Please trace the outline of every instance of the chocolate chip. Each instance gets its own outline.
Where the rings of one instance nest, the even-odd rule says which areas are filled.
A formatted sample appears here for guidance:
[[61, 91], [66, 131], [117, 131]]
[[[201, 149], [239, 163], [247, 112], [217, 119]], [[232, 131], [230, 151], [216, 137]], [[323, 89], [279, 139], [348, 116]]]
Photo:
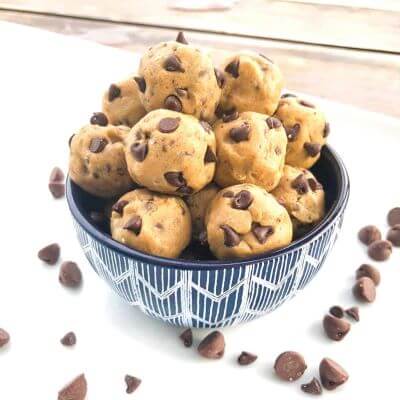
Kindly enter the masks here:
[[142, 381], [138, 378], [130, 375], [125, 375], [126, 391], [127, 394], [130, 394], [134, 392], [140, 385]]
[[108, 143], [109, 142], [105, 139], [101, 137], [94, 137], [96, 138], [92, 138], [89, 145], [89, 150], [93, 153], [98, 153], [102, 152]]
[[207, 163], [215, 163], [217, 160], [216, 156], [212, 149], [211, 150], [210, 146], [207, 146], [207, 149], [204, 158], [204, 162]]
[[49, 182], [63, 182], [65, 178], [63, 171], [58, 167], [54, 167], [51, 172], [49, 179]]
[[136, 142], [131, 145], [130, 149], [133, 156], [136, 161], [141, 162], [145, 159], [148, 153], [148, 146], [147, 142], [142, 143], [138, 142]]
[[229, 190], [228, 190], [224, 192], [222, 196], [222, 197], [227, 198], [232, 198], [234, 196], [234, 192], [233, 192]]
[[357, 307], [352, 307], [346, 310], [345, 311], [346, 314], [353, 319], [358, 322], [360, 320], [359, 313], [359, 308]]
[[285, 128], [288, 141], [291, 142], [295, 141], [297, 137], [300, 130], [300, 124], [297, 123], [290, 128]]
[[381, 233], [377, 227], [372, 225], [370, 225], [363, 227], [358, 233], [358, 237], [361, 242], [367, 245], [371, 244], [373, 242], [381, 239]]
[[314, 107], [316, 106], [311, 103], [307, 101], [299, 99], [298, 102], [300, 104], [305, 107], [312, 108], [316, 108]]
[[189, 328], [184, 331], [183, 331], [179, 337], [183, 343], [185, 347], [191, 347], [193, 343], [193, 334], [191, 329]]
[[165, 99], [164, 104], [166, 108], [173, 111], [180, 112], [182, 111], [182, 104], [178, 97], [177, 97], [173, 95], [170, 95]]
[[274, 232], [274, 228], [271, 226], [262, 226], [258, 223], [253, 222], [252, 225], [252, 229], [251, 227], [252, 232], [260, 244], [264, 244], [267, 240], [269, 236], [271, 236]]
[[80, 286], [82, 279], [82, 275], [80, 270], [77, 264], [73, 262], [69, 261], [64, 261], [61, 265], [59, 276], [59, 280], [61, 284], [67, 287], [74, 288]]
[[182, 97], [186, 97], [188, 94], [188, 93], [187, 89], [180, 88], [176, 88], [178, 89], [175, 89], [175, 91], [178, 95], [178, 96]]
[[400, 207], [396, 207], [392, 209], [388, 212], [387, 219], [389, 225], [392, 226], [400, 224]]
[[329, 310], [330, 314], [338, 318], [343, 318], [344, 315], [344, 311], [342, 307], [338, 306], [332, 306]]
[[117, 213], [122, 215], [124, 207], [129, 203], [128, 201], [124, 200], [119, 200], [119, 201], [115, 203], [112, 207], [112, 211], [118, 212]]
[[47, 246], [38, 251], [38, 258], [47, 264], [52, 265], [56, 264], [59, 258], [60, 254], [60, 247], [57, 243], [53, 243]]
[[108, 124], [108, 119], [106, 115], [102, 112], [95, 112], [90, 119], [90, 124], [95, 125], [103, 126], [107, 126]]
[[111, 84], [108, 91], [108, 98], [109, 102], [111, 102], [117, 98], [121, 95], [121, 91], [119, 87], [116, 85], [115, 84]]
[[58, 396], [58, 400], [83, 400], [86, 398], [87, 390], [87, 382], [84, 374], [81, 374], [59, 391]]
[[399, 247], [400, 245], [400, 224], [396, 225], [394, 225], [388, 232], [387, 236], [387, 240], [391, 242], [393, 246]]
[[322, 388], [320, 383], [318, 379], [314, 378], [308, 383], [304, 384], [301, 385], [301, 390], [307, 394], [318, 395], [322, 394]]
[[322, 147], [319, 143], [315, 143], [308, 142], [304, 143], [304, 148], [308, 155], [312, 157], [316, 157], [320, 152]]
[[375, 286], [378, 286], [380, 282], [381, 278], [381, 277], [380, 273], [378, 269], [368, 264], [363, 264], [357, 269], [356, 274], [356, 278], [358, 279], [364, 277], [369, 277], [374, 282]]
[[165, 180], [172, 186], [177, 187], [185, 187], [187, 184], [182, 172], [166, 172], [164, 175]]
[[300, 174], [292, 181], [291, 186], [292, 188], [296, 190], [296, 191], [299, 195], [303, 195], [307, 193], [309, 189], [308, 184], [308, 182], [304, 175], [305, 174]]
[[134, 77], [134, 79], [137, 84], [140, 91], [140, 92], [144, 93], [146, 89], [146, 82], [144, 78], [142, 77]]
[[278, 128], [282, 125], [280, 120], [276, 118], [272, 117], [270, 117], [266, 119], [267, 127], [268, 125], [269, 129], [276, 129]]
[[198, 351], [200, 355], [206, 358], [211, 359], [219, 359], [223, 357], [225, 348], [225, 342], [224, 337], [222, 333], [218, 331], [213, 331], [202, 340], [198, 347]]
[[353, 293], [356, 299], [357, 299], [363, 302], [367, 302], [370, 303], [374, 301], [376, 297], [376, 288], [374, 283], [371, 278], [366, 277], [362, 277], [357, 280], [357, 281], [353, 288]]
[[224, 233], [224, 245], [227, 247], [233, 247], [237, 246], [240, 242], [241, 241], [240, 237], [234, 229], [229, 226], [224, 224], [220, 226]]
[[10, 336], [8, 332], [2, 328], [0, 328], [0, 348], [4, 346], [9, 343], [10, 339]]
[[234, 108], [224, 113], [222, 117], [223, 122], [225, 122], [225, 123], [233, 121], [239, 118], [239, 113]]
[[163, 65], [164, 69], [170, 72], [185, 72], [185, 70], [182, 66], [181, 64], [181, 60], [176, 56], [172, 54], [166, 58]]
[[223, 73], [219, 69], [215, 68], [214, 67], [215, 76], [217, 81], [218, 86], [222, 89], [225, 83], [225, 77]]
[[334, 361], [328, 358], [324, 358], [321, 362], [319, 367], [319, 371], [322, 385], [325, 389], [329, 390], [333, 390], [347, 381], [349, 377], [348, 373], [338, 364]]
[[372, 243], [368, 246], [368, 253], [369, 257], [376, 261], [383, 261], [387, 260], [390, 256], [392, 252], [392, 243], [386, 240], [379, 240]]
[[48, 185], [49, 190], [54, 198], [57, 199], [62, 198], [65, 194], [65, 186], [63, 182], [50, 182]]
[[350, 323], [343, 319], [330, 315], [326, 315], [323, 320], [323, 326], [326, 334], [329, 338], [333, 340], [338, 341], [342, 340], [347, 334], [350, 331], [351, 327]]
[[303, 374], [307, 367], [304, 359], [299, 353], [291, 351], [287, 351], [279, 355], [275, 362], [274, 367], [276, 374], [282, 379], [286, 381], [293, 381], [299, 379]]
[[67, 334], [63, 336], [63, 337], [60, 341], [63, 345], [68, 347], [76, 344], [76, 336], [74, 332], [68, 332]]
[[318, 190], [322, 190], [323, 188], [323, 187], [316, 179], [312, 178], [308, 178], [307, 181], [312, 191], [314, 192]]
[[187, 45], [188, 43], [182, 31], [178, 32], [178, 34], [176, 38], [176, 42]]
[[239, 69], [240, 63], [239, 59], [236, 59], [232, 61], [225, 67], [225, 72], [229, 73], [231, 75], [235, 78], [238, 78], [239, 76]]
[[236, 194], [233, 198], [231, 204], [232, 208], [242, 210], [247, 210], [248, 208], [252, 203], [254, 199], [252, 193], [247, 190], [242, 190]]
[[142, 224], [142, 219], [140, 216], [134, 215], [136, 216], [131, 217], [123, 227], [125, 229], [131, 231], [137, 235], [139, 235], [141, 230]]
[[179, 126], [180, 122], [180, 118], [179, 117], [175, 118], [172, 118], [169, 117], [161, 119], [158, 125], [158, 130], [163, 133], [171, 133], [175, 131]]
[[284, 93], [286, 94], [282, 94], [281, 96], [282, 100], [284, 98], [296, 98], [297, 96], [293, 94], [289, 93]]
[[245, 366], [249, 365], [253, 363], [257, 360], [258, 356], [254, 354], [244, 351], [242, 351], [237, 360], [240, 366]]
[[231, 128], [229, 134], [231, 139], [237, 143], [239, 142], [248, 140], [250, 131], [250, 127], [246, 122], [239, 126], [240, 127], [235, 127]]
[[325, 122], [323, 133], [323, 137], [326, 138], [330, 133], [330, 124], [327, 122]]
[[212, 132], [212, 128], [208, 122], [202, 120], [198, 122], [200, 123], [200, 124], [207, 133], [208, 133]]

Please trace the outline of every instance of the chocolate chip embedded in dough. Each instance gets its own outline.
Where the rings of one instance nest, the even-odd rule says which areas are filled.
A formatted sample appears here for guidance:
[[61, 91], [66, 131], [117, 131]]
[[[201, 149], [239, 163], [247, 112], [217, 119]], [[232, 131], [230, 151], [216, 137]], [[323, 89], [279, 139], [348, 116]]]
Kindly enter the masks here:
[[106, 115], [102, 112], [95, 112], [90, 119], [90, 123], [93, 125], [106, 126], [108, 125], [108, 119]]
[[187, 97], [188, 95], [188, 90], [183, 88], [176, 88], [175, 91], [178, 95], [180, 97]]
[[136, 234], [134, 235], [139, 235], [142, 227], [142, 219], [140, 216], [134, 215], [136, 216], [131, 217], [126, 223], [123, 228], [132, 232]]
[[189, 186], [181, 186], [183, 187], [179, 187], [176, 192], [184, 195], [189, 195], [193, 193], [193, 188], [192, 188]]
[[300, 124], [297, 123], [292, 126], [293, 127], [287, 128], [285, 128], [288, 141], [291, 142], [295, 141], [297, 137], [300, 130]]
[[314, 192], [318, 190], [322, 190], [323, 188], [323, 187], [318, 181], [313, 178], [308, 178], [307, 181], [312, 191]]
[[176, 56], [177, 55], [172, 54], [165, 59], [163, 66], [166, 71], [171, 72], [185, 72], [185, 70], [182, 66], [181, 60]]
[[225, 67], [225, 72], [226, 72], [233, 76], [231, 77], [238, 78], [239, 76], [239, 69], [240, 63], [239, 59], [236, 59], [232, 61]]
[[138, 162], [143, 162], [146, 157], [148, 153], [148, 146], [147, 142], [142, 143], [138, 142], [136, 142], [132, 144], [130, 149], [133, 156]]
[[281, 95], [281, 99], [288, 98], [296, 98], [297, 96], [293, 94], [289, 93], [286, 93]]
[[182, 104], [178, 97], [177, 97], [173, 95], [168, 95], [170, 96], [167, 96], [164, 102], [165, 107], [170, 110], [178, 112], [181, 112], [182, 110]]
[[180, 31], [177, 36], [176, 38], [176, 42], [187, 45], [188, 43], [185, 37], [183, 32], [181, 31]]
[[217, 81], [218, 86], [222, 89], [225, 83], [225, 77], [223, 73], [219, 69], [215, 68], [214, 67], [215, 76]]
[[146, 89], [146, 82], [144, 78], [142, 77], [134, 77], [134, 79], [137, 84], [140, 91], [140, 92], [144, 93]]
[[267, 240], [269, 236], [271, 236], [274, 232], [274, 228], [271, 226], [263, 226], [258, 223], [252, 223], [252, 229], [251, 227], [252, 232], [260, 244], [264, 244]]
[[173, 118], [167, 117], [169, 118], [164, 118], [159, 121], [158, 127], [159, 131], [163, 133], [171, 133], [175, 131], [179, 126], [180, 120], [180, 118]]
[[307, 193], [309, 189], [307, 180], [306, 179], [304, 175], [305, 174], [300, 174], [292, 181], [291, 186], [292, 188], [296, 190], [296, 191], [299, 195], [303, 195]]
[[222, 196], [222, 197], [227, 198], [232, 198], [234, 196], [234, 192], [229, 190], [228, 190], [224, 192]]
[[210, 146], [207, 146], [207, 149], [204, 158], [204, 162], [207, 163], [215, 163], [217, 160], [216, 156], [212, 149], [211, 150]]
[[268, 125], [269, 129], [274, 129], [279, 128], [282, 124], [280, 120], [274, 117], [270, 117], [266, 119], [267, 127]]
[[111, 102], [117, 98], [120, 97], [121, 93], [121, 89], [116, 85], [115, 84], [111, 84], [108, 91], [108, 100]]
[[243, 210], [247, 210], [252, 203], [254, 199], [254, 198], [250, 191], [246, 190], [242, 190], [236, 194], [232, 199], [231, 206], [236, 209]]
[[118, 212], [117, 213], [122, 215], [124, 207], [129, 203], [129, 202], [125, 200], [121, 200], [117, 202], [112, 206], [112, 211]]
[[187, 183], [184, 177], [182, 172], [166, 172], [164, 175], [164, 177], [168, 183], [172, 186], [177, 187], [185, 187]]
[[93, 153], [98, 153], [102, 152], [108, 143], [109, 142], [105, 139], [101, 137], [94, 137], [96, 138], [92, 138], [89, 145], [89, 151]]
[[229, 226], [225, 224], [224, 224], [219, 227], [223, 230], [224, 234], [224, 245], [227, 247], [233, 247], [237, 246], [240, 242], [241, 241], [240, 237], [234, 229]]
[[320, 152], [322, 147], [319, 143], [306, 142], [305, 144], [304, 142], [304, 148], [308, 155], [312, 157], [316, 157]]
[[248, 140], [249, 138], [250, 130], [250, 126], [246, 123], [244, 123], [238, 127], [234, 127], [230, 129], [229, 134], [230, 138], [237, 143]]

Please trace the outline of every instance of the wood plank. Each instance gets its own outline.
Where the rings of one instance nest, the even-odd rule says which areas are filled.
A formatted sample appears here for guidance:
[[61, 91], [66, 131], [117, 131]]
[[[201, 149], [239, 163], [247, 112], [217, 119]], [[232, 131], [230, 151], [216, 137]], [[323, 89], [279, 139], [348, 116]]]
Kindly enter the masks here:
[[104, 1], [94, 0], [68, 0], [68, 2], [61, 2], [50, 0], [0, 0], [0, 7], [6, 7], [75, 16], [79, 16], [123, 22], [129, 22], [160, 26], [242, 35], [288, 41], [385, 51], [400, 53], [400, 12], [347, 7], [339, 5], [331, 5], [265, 0], [242, 0], [230, 10], [201, 12], [169, 9], [165, 0], [154, 0], [140, 3], [123, 0]]

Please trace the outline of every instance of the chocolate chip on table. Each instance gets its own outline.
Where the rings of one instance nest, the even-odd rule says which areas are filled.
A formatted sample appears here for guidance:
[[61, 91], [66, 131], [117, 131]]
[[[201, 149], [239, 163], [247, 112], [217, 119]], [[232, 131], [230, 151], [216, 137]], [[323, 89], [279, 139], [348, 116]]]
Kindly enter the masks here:
[[238, 78], [239, 76], [239, 69], [240, 63], [239, 59], [236, 59], [232, 61], [225, 67], [225, 72], [229, 73], [234, 78]]
[[319, 370], [321, 382], [324, 388], [328, 390], [333, 390], [347, 381], [349, 377], [348, 373], [338, 364], [334, 361], [328, 358], [324, 358], [320, 363]]
[[237, 110], [233, 108], [233, 109], [230, 110], [224, 113], [222, 117], [223, 122], [225, 122], [225, 123], [233, 121], [239, 118], [239, 114]]
[[180, 120], [180, 118], [173, 118], [167, 117], [169, 118], [164, 118], [160, 120], [158, 126], [158, 130], [163, 133], [171, 133], [175, 131], [179, 126]]
[[178, 33], [178, 34], [176, 38], [176, 42], [187, 45], [188, 43], [185, 37], [183, 32], [181, 31], [179, 32]]
[[206, 358], [211, 359], [219, 359], [223, 357], [225, 349], [225, 342], [223, 334], [219, 331], [213, 331], [203, 339], [200, 343], [198, 347], [198, 351], [200, 355]]
[[391, 242], [393, 246], [399, 247], [400, 245], [400, 224], [396, 224], [398, 225], [394, 225], [388, 232], [387, 236], [387, 240]]
[[117, 98], [120, 97], [121, 93], [121, 89], [116, 85], [115, 84], [111, 84], [108, 91], [108, 100], [111, 102]]
[[166, 108], [173, 111], [180, 112], [182, 111], [182, 104], [179, 98], [173, 95], [168, 95], [170, 96], [167, 96], [164, 102], [164, 104], [165, 108]]
[[210, 124], [207, 122], [202, 120], [198, 122], [200, 123], [200, 124], [207, 133], [208, 133], [212, 132], [212, 128]]
[[212, 149], [208, 146], [207, 147], [206, 152], [204, 158], [204, 162], [207, 163], [213, 163], [217, 162], [217, 159], [215, 154]]
[[126, 389], [126, 393], [129, 394], [133, 393], [140, 385], [142, 381], [138, 378], [130, 375], [126, 375], [125, 377]]
[[274, 129], [279, 128], [282, 124], [280, 120], [274, 117], [270, 117], [266, 119], [267, 127], [268, 125], [269, 129]]
[[142, 227], [142, 219], [140, 216], [134, 215], [136, 216], [131, 217], [126, 223], [123, 228], [132, 232], [136, 234], [137, 235], [139, 235]]
[[225, 83], [225, 77], [223, 73], [219, 69], [215, 68], [214, 67], [215, 76], [217, 81], [218, 86], [222, 89]]
[[39, 250], [38, 254], [38, 258], [44, 262], [49, 265], [53, 265], [56, 264], [59, 258], [60, 254], [60, 248], [59, 244], [55, 243], [52, 243]]
[[308, 155], [312, 157], [316, 157], [320, 152], [322, 147], [319, 143], [306, 142], [305, 144], [304, 142], [304, 148]]
[[142, 143], [140, 142], [136, 142], [132, 144], [130, 149], [133, 156], [136, 161], [140, 162], [144, 161], [148, 153], [148, 146], [147, 142]]
[[264, 244], [267, 240], [269, 236], [271, 236], [274, 232], [274, 228], [271, 226], [263, 226], [258, 223], [253, 222], [251, 228], [252, 232], [260, 244]]
[[332, 306], [329, 310], [330, 314], [338, 318], [343, 318], [344, 315], [344, 311], [342, 307], [338, 306]]
[[82, 275], [80, 270], [77, 264], [71, 261], [64, 261], [61, 265], [59, 276], [59, 280], [61, 284], [67, 287], [71, 288], [75, 288], [80, 286], [82, 279]]
[[185, 347], [191, 347], [193, 343], [193, 334], [191, 329], [189, 328], [187, 329], [181, 333], [179, 337], [183, 343]]
[[400, 224], [400, 207], [396, 207], [392, 209], [389, 212], [387, 216], [387, 220], [389, 225], [392, 226], [399, 224]]
[[219, 227], [223, 230], [224, 234], [224, 245], [227, 247], [233, 247], [237, 246], [240, 242], [241, 241], [240, 237], [235, 230], [228, 225], [223, 224]]
[[239, 365], [244, 366], [245, 366], [249, 365], [253, 363], [257, 360], [258, 356], [252, 353], [246, 352], [247, 351], [242, 351], [237, 360]]
[[376, 287], [374, 283], [371, 278], [365, 277], [361, 277], [363, 278], [359, 278], [353, 287], [353, 293], [356, 299], [360, 300], [358, 301], [366, 302], [370, 303], [374, 301], [376, 297]]
[[327, 122], [325, 122], [323, 133], [323, 137], [326, 138], [330, 133], [330, 124]]
[[367, 225], [360, 229], [358, 233], [358, 237], [361, 242], [367, 245], [368, 245], [375, 241], [380, 240], [382, 236], [380, 231], [376, 226], [372, 225]]
[[309, 383], [303, 384], [301, 386], [301, 390], [307, 394], [318, 395], [322, 394], [322, 389], [321, 384], [318, 379], [314, 377]]
[[326, 334], [331, 340], [339, 341], [343, 339], [351, 329], [351, 326], [349, 322], [343, 319], [330, 315], [326, 315], [323, 320], [323, 326]]
[[308, 182], [304, 175], [305, 174], [300, 174], [292, 181], [291, 186], [292, 188], [296, 190], [296, 191], [299, 195], [303, 195], [307, 193], [309, 189]]
[[108, 125], [108, 119], [106, 115], [102, 112], [95, 112], [90, 119], [90, 123], [93, 125], [106, 126]]
[[65, 193], [65, 184], [62, 182], [49, 182], [48, 187], [50, 192], [55, 199], [58, 199], [64, 197]]
[[387, 260], [390, 256], [392, 252], [392, 244], [390, 241], [384, 240], [379, 240], [372, 243], [368, 246], [368, 253], [369, 257], [376, 261], [383, 261]]
[[89, 150], [93, 153], [98, 153], [102, 152], [108, 143], [109, 142], [105, 139], [101, 137], [94, 137], [96, 138], [92, 138], [89, 145]]
[[50, 173], [49, 182], [63, 182], [65, 178], [63, 171], [58, 167], [54, 167]]
[[118, 200], [112, 207], [112, 211], [118, 212], [117, 213], [122, 215], [124, 207], [129, 203], [128, 201], [124, 200]]
[[10, 336], [8, 332], [5, 329], [1, 328], [0, 329], [0, 348], [1, 348], [7, 344], [8, 344], [10, 340]]
[[86, 398], [87, 390], [87, 382], [84, 374], [81, 374], [69, 383], [62, 389], [58, 392], [58, 400], [83, 400]]
[[227, 198], [232, 198], [234, 196], [234, 192], [230, 190], [225, 191], [222, 195], [222, 197]]
[[358, 322], [360, 319], [359, 312], [359, 308], [357, 307], [352, 307], [346, 310], [345, 311], [346, 314], [353, 319]]
[[291, 142], [295, 141], [297, 137], [300, 130], [300, 124], [297, 123], [292, 126], [293, 127], [287, 128], [285, 128], [286, 133], [288, 141]]
[[252, 203], [254, 199], [252, 193], [247, 190], [242, 190], [236, 194], [232, 199], [231, 204], [232, 208], [242, 210], [247, 210]]
[[307, 101], [300, 99], [299, 98], [298, 103], [305, 107], [312, 108], [316, 108], [314, 107], [316, 106], [311, 103]]
[[303, 374], [307, 367], [304, 358], [299, 353], [292, 351], [288, 351], [279, 355], [275, 362], [274, 367], [276, 373], [278, 377], [286, 381], [294, 381], [300, 378]]
[[234, 127], [230, 129], [229, 134], [231, 139], [237, 143], [239, 142], [248, 140], [250, 131], [250, 126], [246, 123], [244, 123], [238, 127]]
[[76, 341], [76, 336], [74, 332], [69, 332], [63, 336], [60, 341], [62, 345], [69, 347], [75, 345], [77, 340]]
[[166, 71], [171, 72], [185, 72], [185, 70], [182, 66], [181, 61], [176, 55], [172, 54], [165, 59], [163, 66]]
[[364, 277], [369, 277], [374, 282], [375, 286], [378, 286], [381, 280], [381, 276], [379, 270], [371, 265], [367, 264], [362, 264], [356, 271], [356, 278], [358, 279]]
[[166, 172], [164, 175], [165, 180], [172, 186], [177, 187], [185, 187], [187, 184], [182, 172]]
[[144, 78], [142, 77], [134, 77], [134, 79], [138, 86], [140, 92], [144, 93], [146, 89], [146, 82]]

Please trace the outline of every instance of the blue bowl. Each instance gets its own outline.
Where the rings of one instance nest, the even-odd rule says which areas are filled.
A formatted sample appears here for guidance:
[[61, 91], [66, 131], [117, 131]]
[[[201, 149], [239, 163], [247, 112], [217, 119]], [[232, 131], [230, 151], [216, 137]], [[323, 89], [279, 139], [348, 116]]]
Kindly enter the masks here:
[[129, 303], [137, 306], [148, 315], [176, 325], [187, 327], [206, 328], [224, 327], [248, 321], [272, 311], [305, 287], [321, 268], [336, 239], [342, 223], [344, 211], [349, 197], [349, 179], [344, 164], [338, 156], [329, 146], [324, 146], [320, 159], [312, 171], [326, 189], [327, 213], [324, 219], [308, 233], [285, 248], [249, 259], [229, 261], [219, 261], [211, 260], [209, 254], [198, 254], [196, 260], [170, 259], [150, 255], [127, 247], [113, 240], [105, 229], [100, 229], [93, 224], [88, 216], [89, 212], [103, 205], [100, 200], [83, 191], [68, 178], [67, 183], [67, 199], [81, 246], [87, 258], [97, 274], [105, 280], [114, 291]]

